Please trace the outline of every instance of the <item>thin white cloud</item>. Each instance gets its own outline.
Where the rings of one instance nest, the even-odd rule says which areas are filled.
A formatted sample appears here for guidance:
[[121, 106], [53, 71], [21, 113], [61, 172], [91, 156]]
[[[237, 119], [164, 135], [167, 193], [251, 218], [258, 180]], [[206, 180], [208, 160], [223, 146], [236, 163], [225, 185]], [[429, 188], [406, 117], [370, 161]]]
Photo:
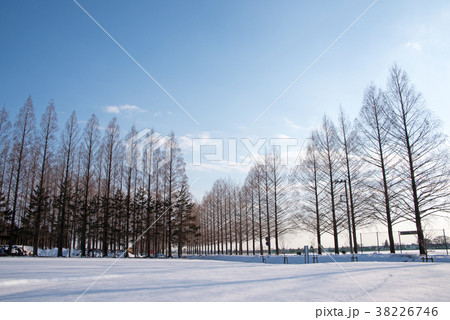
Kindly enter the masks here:
[[192, 138], [190, 138], [187, 136], [180, 136], [182, 137], [177, 137], [179, 144], [179, 146], [181, 150], [192, 150]]
[[108, 106], [104, 107], [104, 111], [108, 113], [118, 114], [122, 111], [133, 112], [145, 112], [145, 110], [137, 106], [133, 105], [125, 104], [126, 105], [112, 106]]
[[407, 42], [406, 45], [406, 47], [412, 49], [416, 51], [421, 51], [421, 45], [419, 43], [415, 42]]
[[163, 115], [171, 115], [174, 113], [171, 111], [164, 112], [162, 111], [157, 111], [153, 113], [153, 116], [156, 117]]
[[119, 107], [115, 106], [108, 106], [103, 109], [108, 113], [110, 113], [119, 114], [120, 112], [120, 111]]
[[185, 150], [192, 150], [193, 144], [193, 139], [201, 140], [202, 139], [211, 139], [211, 134], [208, 132], [203, 132], [199, 134], [191, 134], [187, 133], [186, 135], [177, 137], [179, 144], [180, 149]]
[[282, 119], [284, 120], [285, 124], [291, 128], [296, 129], [302, 129], [302, 127], [301, 126], [294, 123], [293, 121], [286, 118]]
[[139, 107], [138, 106], [125, 104], [126, 105], [119, 106], [120, 110], [125, 110], [141, 112], [145, 112], [145, 110], [144, 110]]
[[276, 138], [281, 139], [289, 139], [293, 138], [293, 137], [283, 134], [278, 134], [277, 133]]

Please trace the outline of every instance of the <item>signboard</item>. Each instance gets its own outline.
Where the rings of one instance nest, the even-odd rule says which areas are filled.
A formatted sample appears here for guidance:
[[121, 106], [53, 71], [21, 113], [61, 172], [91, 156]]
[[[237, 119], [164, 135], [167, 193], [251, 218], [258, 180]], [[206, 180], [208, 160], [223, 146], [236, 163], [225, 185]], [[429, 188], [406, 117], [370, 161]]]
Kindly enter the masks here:
[[399, 234], [402, 235], [413, 235], [417, 234], [417, 231], [400, 231]]

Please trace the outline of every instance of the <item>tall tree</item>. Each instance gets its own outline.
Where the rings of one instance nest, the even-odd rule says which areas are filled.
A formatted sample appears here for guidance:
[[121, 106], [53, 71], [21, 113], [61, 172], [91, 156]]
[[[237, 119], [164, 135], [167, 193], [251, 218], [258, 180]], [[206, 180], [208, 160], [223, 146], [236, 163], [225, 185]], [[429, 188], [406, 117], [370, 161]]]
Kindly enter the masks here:
[[66, 223], [70, 200], [72, 189], [71, 191], [72, 168], [74, 161], [74, 156], [76, 153], [79, 135], [79, 128], [75, 111], [73, 111], [65, 125], [65, 129], [62, 134], [61, 144], [62, 143], [61, 149], [62, 163], [62, 174], [60, 187], [59, 202], [58, 232], [57, 245], [58, 249], [57, 256], [59, 257], [63, 256], [63, 248], [66, 236]]
[[8, 118], [8, 113], [4, 106], [0, 112], [0, 192], [3, 193], [4, 189], [5, 177], [6, 179], [7, 162], [10, 144], [10, 132], [11, 126], [10, 122]]
[[30, 95], [24, 105], [20, 110], [14, 125], [13, 138], [13, 147], [10, 159], [13, 164], [13, 170], [11, 171], [14, 176], [13, 199], [11, 215], [11, 221], [9, 235], [9, 244], [7, 253], [11, 255], [12, 247], [16, 239], [16, 218], [18, 207], [18, 203], [20, 195], [19, 192], [23, 176], [23, 171], [30, 154], [31, 143], [34, 138], [35, 120], [33, 103]]
[[[129, 236], [130, 226], [131, 210], [132, 196], [133, 178], [137, 169], [138, 154], [137, 145], [138, 144], [136, 127], [133, 125], [130, 130], [125, 139], [126, 141], [126, 167], [125, 171], [126, 179], [126, 197], [125, 201], [126, 209], [126, 216], [125, 239], [125, 243], [127, 247], [129, 244]], [[126, 251], [125, 256], [128, 257], [128, 251]]]
[[338, 233], [339, 217], [337, 216], [335, 198], [336, 195], [335, 190], [335, 180], [339, 173], [337, 173], [340, 161], [337, 147], [336, 128], [330, 119], [326, 116], [324, 116], [322, 124], [321, 130], [315, 132], [314, 140], [317, 141], [317, 145], [320, 151], [321, 159], [324, 165], [327, 169], [329, 193], [331, 203], [330, 210], [331, 208], [332, 228], [333, 232], [335, 254], [339, 254]]
[[251, 181], [252, 179], [253, 186], [257, 191], [257, 197], [258, 217], [259, 237], [260, 251], [260, 255], [264, 255], [263, 233], [263, 225], [262, 218], [263, 220], [262, 205], [262, 174], [261, 165], [257, 164], [250, 170]]
[[329, 227], [325, 225], [326, 221], [323, 221], [321, 213], [319, 195], [324, 189], [321, 190], [321, 183], [325, 176], [324, 172], [320, 168], [316, 146], [314, 139], [315, 134], [312, 134], [309, 139], [304, 157], [299, 164], [294, 167], [291, 176], [291, 180], [294, 185], [298, 184], [300, 191], [298, 195], [296, 195], [294, 202], [298, 202], [299, 197], [303, 198], [299, 207], [299, 214], [295, 215], [299, 218], [300, 222], [299, 226], [307, 231], [311, 231], [315, 232], [318, 249], [318, 254], [322, 254], [322, 235], [325, 230], [329, 230]]
[[395, 142], [400, 147], [396, 149], [401, 159], [405, 159], [405, 166], [400, 167], [408, 169], [404, 173], [409, 182], [409, 198], [402, 201], [404, 211], [415, 223], [418, 237], [420, 254], [426, 254], [426, 246], [422, 222], [424, 217], [438, 211], [445, 211], [449, 209], [449, 185], [448, 154], [443, 148], [446, 144], [446, 138], [440, 130], [440, 123], [426, 108], [422, 97], [409, 82], [408, 74], [395, 65], [391, 68], [386, 95], [392, 127], [391, 133]]
[[358, 133], [355, 125], [351, 123], [341, 107], [339, 114], [339, 133], [337, 136], [343, 154], [344, 170], [344, 179], [348, 186], [348, 200], [350, 211], [351, 228], [352, 240], [349, 244], [353, 244], [353, 250], [351, 247], [351, 252], [357, 253], [358, 251], [356, 228], [357, 224], [362, 222], [369, 223], [368, 219], [358, 219], [360, 215], [357, 211], [358, 203], [358, 199], [362, 199], [362, 197], [358, 197], [358, 187], [360, 184], [361, 179], [362, 163], [360, 155], [360, 147]]
[[92, 114], [86, 125], [83, 135], [82, 156], [82, 161], [84, 169], [84, 174], [82, 180], [84, 193], [83, 198], [83, 209], [80, 240], [81, 254], [82, 258], [86, 256], [86, 248], [87, 228], [90, 217], [89, 203], [91, 199], [92, 190], [93, 186], [91, 185], [95, 169], [96, 155], [99, 145], [99, 125], [98, 118], [93, 114]]
[[251, 171], [250, 171], [246, 178], [245, 183], [245, 187], [248, 193], [248, 199], [250, 208], [251, 224], [251, 229], [252, 249], [252, 254], [256, 256], [256, 200], [256, 194], [255, 185], [253, 181], [253, 176]]
[[192, 211], [194, 205], [188, 192], [187, 181], [183, 181], [174, 206], [174, 227], [175, 231], [174, 233], [177, 244], [178, 257], [180, 258], [182, 255], [183, 247], [191, 236], [195, 236], [198, 232], [198, 228], [195, 222], [195, 218]]
[[10, 186], [11, 184], [8, 173], [9, 165], [11, 164], [8, 160], [10, 145], [11, 124], [9, 120], [8, 113], [4, 106], [0, 112], [0, 200], [1, 205], [0, 212], [0, 234], [7, 234], [10, 226], [10, 214], [9, 205], [6, 200], [5, 191], [5, 186], [9, 195]]
[[271, 196], [270, 190], [272, 186], [270, 178], [269, 167], [268, 165], [270, 160], [267, 154], [264, 160], [265, 162], [261, 165], [262, 181], [262, 186], [264, 193], [264, 200], [266, 220], [266, 225], [268, 252], [269, 256], [272, 252], [271, 241], [271, 223], [270, 200], [270, 194]]
[[396, 162], [389, 133], [391, 129], [391, 123], [389, 117], [389, 113], [385, 110], [386, 106], [383, 92], [379, 90], [373, 85], [366, 89], [364, 96], [363, 103], [358, 120], [358, 128], [361, 133], [361, 145], [363, 160], [373, 167], [369, 172], [368, 186], [371, 191], [370, 196], [370, 201], [366, 201], [370, 206], [369, 210], [374, 213], [376, 218], [387, 226], [389, 242], [390, 252], [395, 253], [393, 225], [400, 217], [393, 209], [396, 208], [391, 204], [394, 200], [396, 180], [392, 173]]
[[268, 155], [268, 161], [266, 165], [269, 172], [269, 177], [271, 184], [272, 203], [271, 206], [273, 213], [273, 220], [275, 244], [276, 254], [279, 255], [280, 251], [279, 236], [286, 232], [288, 228], [286, 217], [286, 212], [283, 207], [285, 202], [286, 194], [285, 182], [286, 178], [285, 168], [281, 163], [280, 153], [275, 149]]
[[165, 166], [167, 189], [167, 208], [166, 212], [167, 218], [167, 241], [168, 257], [172, 258], [173, 232], [173, 208], [176, 199], [176, 195], [185, 179], [185, 164], [175, 135], [172, 131], [166, 144], [166, 149]]
[[102, 251], [103, 257], [108, 256], [108, 239], [109, 231], [110, 209], [110, 200], [113, 189], [112, 181], [114, 172], [117, 168], [117, 157], [119, 149], [120, 137], [120, 129], [115, 116], [109, 123], [106, 129], [103, 141], [104, 173], [104, 185], [103, 208], [103, 221], [102, 244]]
[[46, 188], [47, 182], [47, 175], [53, 155], [55, 139], [55, 135], [57, 130], [57, 118], [53, 100], [52, 99], [47, 107], [45, 112], [42, 116], [40, 124], [39, 137], [38, 135], [39, 150], [41, 163], [40, 168], [40, 172], [38, 184], [34, 192], [36, 204], [36, 210], [34, 220], [33, 251], [34, 256], [38, 256], [38, 248], [42, 217], [44, 213], [43, 210], [49, 208], [48, 200], [49, 198], [49, 193]]

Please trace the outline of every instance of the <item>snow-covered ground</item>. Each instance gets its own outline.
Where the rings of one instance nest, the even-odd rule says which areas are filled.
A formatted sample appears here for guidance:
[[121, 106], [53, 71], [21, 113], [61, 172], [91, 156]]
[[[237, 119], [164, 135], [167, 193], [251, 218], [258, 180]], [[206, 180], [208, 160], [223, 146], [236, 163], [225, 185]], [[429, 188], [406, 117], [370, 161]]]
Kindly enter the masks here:
[[[341, 263], [354, 261], [363, 262], [424, 262], [424, 257], [418, 256], [417, 251], [400, 254], [380, 253], [360, 254], [354, 255], [350, 254], [340, 255], [331, 254], [315, 255], [317, 259], [318, 263], [324, 263], [337, 262]], [[313, 263], [313, 259], [314, 255], [309, 255], [306, 259], [304, 255], [287, 255], [275, 255], [255, 256], [251, 255], [247, 256], [233, 255], [214, 255], [192, 256], [188, 257], [191, 259], [214, 260], [258, 263], [277, 264], [298, 264]], [[431, 257], [433, 262], [450, 262], [450, 255], [445, 255], [445, 251], [438, 252], [434, 252], [428, 256], [429, 260], [427, 261], [431, 262]]]
[[[450, 263], [402, 262], [404, 258], [395, 259], [389, 255], [385, 255], [384, 261], [374, 261], [378, 257], [361, 257], [358, 262], [349, 262], [350, 256], [334, 258], [340, 262], [323, 263], [328, 257], [319, 257], [319, 264], [283, 264], [269, 263], [283, 257], [270, 257], [264, 265], [259, 257], [200, 257], [196, 259], [119, 259], [78, 301], [375, 301], [379, 302], [394, 301], [450, 301]], [[54, 258], [4, 257], [0, 260], [0, 301], [75, 301], [116, 260], [109, 258]], [[289, 257], [293, 259], [304, 259], [304, 257]]]

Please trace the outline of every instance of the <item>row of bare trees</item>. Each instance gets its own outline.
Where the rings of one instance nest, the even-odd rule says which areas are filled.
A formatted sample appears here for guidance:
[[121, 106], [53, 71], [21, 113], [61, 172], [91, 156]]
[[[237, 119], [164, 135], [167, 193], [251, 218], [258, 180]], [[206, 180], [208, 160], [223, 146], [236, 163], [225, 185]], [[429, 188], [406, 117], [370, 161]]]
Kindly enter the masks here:
[[[375, 223], [382, 223], [387, 227], [390, 251], [395, 252], [393, 232], [393, 225], [406, 220], [415, 223], [420, 253], [425, 254], [426, 250], [423, 225], [423, 220], [433, 214], [445, 214], [449, 212], [450, 187], [448, 160], [448, 149], [446, 138], [440, 130], [440, 123], [436, 118], [424, 105], [423, 99], [410, 82], [406, 73], [394, 65], [390, 71], [387, 87], [384, 91], [371, 85], [366, 89], [359, 117], [352, 124], [341, 110], [337, 127], [325, 115], [321, 128], [312, 132], [303, 161], [294, 171], [305, 201], [296, 216], [307, 228], [315, 231], [319, 246], [321, 242], [321, 234], [328, 232], [334, 235], [335, 253], [339, 252], [338, 233], [346, 231], [349, 235], [349, 244], [354, 252], [358, 251], [356, 229]], [[343, 182], [347, 199], [347, 209], [337, 210], [336, 199], [342, 192], [336, 189], [338, 182]]]
[[357, 230], [373, 224], [384, 224], [387, 230], [390, 252], [395, 253], [393, 226], [399, 222], [410, 221], [415, 225], [421, 255], [426, 253], [423, 220], [433, 216], [448, 214], [450, 207], [450, 177], [447, 139], [441, 130], [441, 123], [425, 106], [423, 98], [410, 82], [406, 73], [394, 64], [390, 71], [386, 89], [382, 90], [372, 84], [366, 89], [360, 115], [352, 122], [341, 108], [336, 125], [328, 116], [324, 116], [322, 125], [311, 132], [300, 160], [292, 169], [282, 166], [275, 150], [252, 167], [243, 186], [237, 186], [227, 180], [218, 180], [203, 200], [201, 211], [201, 223], [203, 251], [210, 253], [232, 253], [234, 243], [235, 252], [242, 254], [242, 244], [255, 255], [257, 243], [260, 253], [264, 252], [264, 242], [268, 237], [268, 252], [272, 252], [271, 247], [275, 243], [275, 253], [279, 255], [279, 236], [291, 230], [301, 230], [315, 235], [318, 252], [322, 253], [322, 236], [329, 233], [333, 238], [335, 254], [339, 254], [339, 237], [346, 235], [346, 244], [352, 252], [358, 253]]
[[10, 253], [13, 245], [17, 244], [33, 246], [33, 253], [37, 256], [39, 248], [58, 248], [58, 256], [63, 256], [63, 248], [79, 249], [82, 257], [100, 250], [103, 256], [119, 251], [150, 256], [161, 253], [171, 257], [173, 248], [177, 247], [179, 256], [188, 242], [194, 244], [199, 237], [194, 208], [185, 171], [185, 164], [174, 133], [164, 137], [152, 131], [142, 135], [133, 126], [124, 139], [121, 138], [120, 129], [116, 118], [112, 119], [106, 128], [102, 129], [96, 116], [92, 115], [82, 129], [74, 111], [70, 116], [58, 138], [57, 118], [54, 103], [50, 101], [36, 129], [33, 103], [30, 96], [19, 112], [15, 122], [11, 125], [6, 108], [1, 109], [0, 117], [0, 234]]
[[261, 161], [252, 167], [242, 187], [229, 180], [220, 179], [215, 182], [212, 188], [204, 197], [200, 209], [200, 221], [202, 252], [206, 253], [235, 254], [256, 254], [256, 252], [263, 254], [265, 250], [264, 242], [267, 243], [269, 252], [273, 251], [271, 245], [275, 245], [274, 251], [279, 254], [282, 247], [280, 238], [289, 231], [287, 200], [288, 191], [286, 181], [288, 176], [286, 170], [280, 164], [280, 155], [275, 149], [266, 154]]

